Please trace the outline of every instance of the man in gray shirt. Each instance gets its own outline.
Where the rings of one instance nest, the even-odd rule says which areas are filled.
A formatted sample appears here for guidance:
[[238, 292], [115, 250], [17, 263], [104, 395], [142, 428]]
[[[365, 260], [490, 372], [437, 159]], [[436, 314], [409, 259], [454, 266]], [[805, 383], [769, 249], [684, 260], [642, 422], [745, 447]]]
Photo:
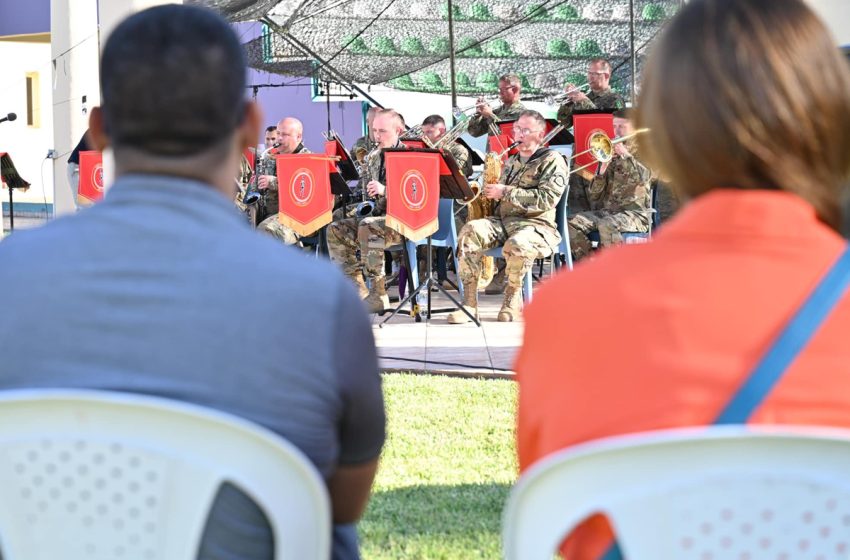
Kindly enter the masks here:
[[[365, 310], [353, 288], [332, 264], [311, 259], [251, 230], [232, 205], [241, 152], [255, 142], [262, 129], [259, 109], [244, 99], [245, 66], [240, 44], [226, 22], [209, 10], [170, 4], [139, 12], [117, 26], [103, 50], [100, 70], [103, 105], [90, 113], [90, 136], [95, 148], [113, 147], [117, 180], [102, 203], [39, 229], [16, 233], [0, 243], [0, 283], [20, 291], [5, 301], [0, 326], [0, 389], [45, 387], [90, 388], [142, 393], [191, 402], [239, 415], [275, 431], [301, 449], [327, 481], [334, 516], [334, 559], [358, 558], [355, 523], [365, 507], [385, 436], [385, 417], [373, 337]], [[208, 522], [198, 558], [272, 558], [269, 527], [258, 508], [236, 488], [222, 488]]]

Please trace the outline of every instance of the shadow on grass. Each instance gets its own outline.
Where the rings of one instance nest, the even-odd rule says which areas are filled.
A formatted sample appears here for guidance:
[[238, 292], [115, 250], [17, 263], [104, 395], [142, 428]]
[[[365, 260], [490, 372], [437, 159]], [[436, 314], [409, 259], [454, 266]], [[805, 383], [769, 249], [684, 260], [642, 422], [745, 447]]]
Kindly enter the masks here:
[[507, 484], [489, 483], [488, 484], [426, 485], [406, 487], [379, 491], [373, 494], [365, 516], [358, 526], [365, 558], [500, 558], [501, 513], [511, 486]]

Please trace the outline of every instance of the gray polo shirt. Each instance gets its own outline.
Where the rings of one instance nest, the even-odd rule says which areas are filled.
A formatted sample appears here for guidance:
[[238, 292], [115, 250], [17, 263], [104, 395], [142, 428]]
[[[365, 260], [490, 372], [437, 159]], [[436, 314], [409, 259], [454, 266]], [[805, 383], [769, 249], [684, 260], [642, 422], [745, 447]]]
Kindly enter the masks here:
[[162, 176], [135, 175], [119, 178], [102, 203], [34, 230], [16, 232], [0, 244], [0, 285], [14, 287], [15, 296], [4, 298], [0, 327], [0, 389], [49, 387], [90, 388], [137, 392], [196, 403], [245, 417], [282, 435], [305, 453], [325, 478], [340, 464], [357, 464], [377, 458], [383, 443], [385, 419], [374, 341], [366, 312], [354, 289], [333, 264], [311, 258], [251, 230], [226, 197], [201, 182]]

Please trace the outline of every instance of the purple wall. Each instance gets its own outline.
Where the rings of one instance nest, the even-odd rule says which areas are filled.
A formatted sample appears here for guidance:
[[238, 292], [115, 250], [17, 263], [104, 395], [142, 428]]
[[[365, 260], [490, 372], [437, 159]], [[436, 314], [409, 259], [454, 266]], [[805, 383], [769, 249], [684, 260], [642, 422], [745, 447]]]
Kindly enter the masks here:
[[[313, 88], [310, 78], [285, 76], [249, 69], [247, 80], [248, 86], [257, 86], [257, 100], [264, 114], [264, 126], [275, 125], [284, 117], [292, 116], [301, 120], [304, 126], [304, 143], [306, 147], [315, 152], [323, 151], [324, 139], [321, 134], [327, 130], [327, 106], [324, 98], [312, 100]], [[356, 139], [363, 134], [364, 120], [364, 105], [361, 101], [338, 100], [332, 97], [330, 105], [331, 126], [340, 135], [346, 147], [350, 147]], [[243, 44], [260, 35], [262, 28], [261, 24], [254, 22], [232, 24]], [[268, 85], [286, 84], [286, 87], [262, 87]], [[249, 87], [248, 96], [252, 96], [253, 92]]]
[[50, 0], [29, 0], [24, 2], [5, 0], [0, 0], [0, 36], [39, 33], [50, 32]]

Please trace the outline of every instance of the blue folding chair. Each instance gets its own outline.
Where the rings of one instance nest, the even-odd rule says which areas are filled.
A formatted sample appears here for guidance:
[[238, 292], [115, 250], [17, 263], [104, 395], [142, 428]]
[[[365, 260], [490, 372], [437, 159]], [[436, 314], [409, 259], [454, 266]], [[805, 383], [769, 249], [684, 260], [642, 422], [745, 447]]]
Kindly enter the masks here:
[[[457, 257], [457, 234], [453, 210], [453, 199], [440, 199], [439, 204], [438, 216], [439, 228], [431, 237], [431, 246], [437, 248], [452, 249], [452, 255], [456, 272], [460, 269]], [[418, 262], [415, 247], [428, 245], [427, 238], [414, 242], [405, 239], [408, 257], [407, 269], [412, 277], [414, 290], [419, 286]], [[390, 252], [402, 251], [402, 246], [399, 244], [388, 247], [386, 250]], [[461, 297], [463, 296], [462, 286], [458, 283], [458, 290]]]

